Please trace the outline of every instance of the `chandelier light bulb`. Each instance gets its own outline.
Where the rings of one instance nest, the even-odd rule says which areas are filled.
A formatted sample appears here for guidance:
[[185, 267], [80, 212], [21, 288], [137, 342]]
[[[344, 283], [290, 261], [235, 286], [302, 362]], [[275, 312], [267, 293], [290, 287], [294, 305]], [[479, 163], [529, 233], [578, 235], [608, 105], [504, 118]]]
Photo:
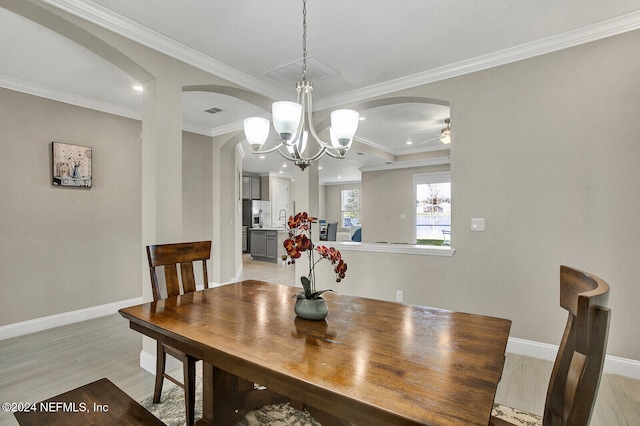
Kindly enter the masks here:
[[268, 137], [270, 124], [268, 119], [260, 117], [251, 117], [244, 120], [244, 128], [245, 136], [251, 147], [255, 151], [259, 150], [266, 141]]
[[292, 139], [298, 128], [300, 121], [301, 121], [302, 107], [299, 103], [286, 101], [280, 101], [272, 103], [272, 114], [274, 127], [283, 140], [288, 141]]
[[329, 130], [331, 143], [334, 148], [335, 148], [339, 155], [344, 156], [350, 147], [351, 147], [352, 139], [349, 139], [346, 144], [347, 145], [343, 145], [343, 139], [342, 143], [339, 139], [337, 139], [333, 126]]
[[357, 111], [345, 109], [342, 109], [331, 112], [331, 127], [335, 136], [341, 147], [345, 147], [349, 145], [357, 129], [359, 121], [359, 114]]

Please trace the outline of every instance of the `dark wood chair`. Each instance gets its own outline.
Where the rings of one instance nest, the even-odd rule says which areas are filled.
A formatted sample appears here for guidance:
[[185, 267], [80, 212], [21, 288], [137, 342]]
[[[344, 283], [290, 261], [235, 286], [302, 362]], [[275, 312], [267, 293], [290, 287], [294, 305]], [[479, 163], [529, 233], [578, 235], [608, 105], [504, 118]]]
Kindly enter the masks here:
[[[48, 399], [34, 405], [34, 409], [30, 411], [15, 412], [14, 415], [21, 426], [35, 425], [61, 426], [72, 425], [165, 425], [161, 421], [107, 379], [104, 378]], [[62, 402], [65, 406], [61, 407]]]
[[[204, 288], [208, 288], [207, 260], [210, 259], [211, 241], [193, 242], [147, 246], [147, 251], [154, 302], [160, 300], [162, 296], [157, 271], [160, 266], [164, 271], [164, 278], [166, 293], [166, 298], [196, 291], [196, 282], [194, 274], [194, 262], [202, 261], [202, 268]], [[176, 349], [157, 341], [157, 349], [156, 376], [153, 403], [159, 403], [161, 396], [164, 377], [168, 379], [184, 389], [185, 399], [185, 408], [187, 425], [192, 425], [194, 421], [195, 391], [195, 364], [198, 360]], [[167, 353], [183, 363], [183, 383], [165, 372]]]
[[[547, 393], [543, 419], [543, 426], [588, 425], [590, 420], [602, 372], [606, 350], [610, 317], [610, 311], [607, 307], [609, 292], [609, 285], [599, 277], [565, 266], [560, 267], [560, 306], [568, 311], [568, 319], [553, 368]], [[492, 416], [490, 425], [508, 425], [512, 424]]]

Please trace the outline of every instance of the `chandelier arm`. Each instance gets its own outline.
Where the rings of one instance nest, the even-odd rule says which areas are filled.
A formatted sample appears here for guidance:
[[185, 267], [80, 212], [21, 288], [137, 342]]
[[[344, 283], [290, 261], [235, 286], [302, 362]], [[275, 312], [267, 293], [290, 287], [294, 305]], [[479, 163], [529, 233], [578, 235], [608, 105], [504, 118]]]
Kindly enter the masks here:
[[311, 107], [312, 103], [312, 96], [310, 92], [306, 90], [305, 95], [307, 96], [303, 96], [304, 103], [303, 106], [303, 113], [306, 112], [308, 125], [311, 135], [323, 149], [332, 148], [332, 146], [324, 142], [319, 136], [316, 131], [312, 116], [312, 111]]
[[304, 115], [304, 111], [303, 109], [301, 116], [301, 118], [295, 133], [288, 144], [285, 144], [289, 146], [294, 146], [296, 145], [302, 140], [304, 127], [304, 120], [303, 113]]
[[267, 154], [273, 152], [279, 148], [285, 143], [281, 141], [279, 141], [279, 143], [274, 147], [267, 150], [261, 150], [253, 151], [254, 154]]
[[299, 160], [295, 158], [288, 155], [284, 153], [283, 153], [281, 149], [277, 149], [279, 150], [277, 152], [285, 159], [289, 161], [294, 162], [298, 161]]
[[342, 155], [338, 154], [332, 152], [332, 149], [327, 149], [325, 153], [330, 156], [337, 159], [345, 159], [346, 157]]
[[321, 147], [320, 151], [313, 156], [305, 159], [301, 159], [303, 160], [311, 162], [315, 161], [320, 158], [320, 157], [326, 153], [329, 154], [329, 151], [327, 151], [326, 147]]
[[300, 160], [298, 159], [302, 159], [302, 157], [301, 153], [298, 148], [298, 146], [300, 145], [296, 144], [291, 147], [293, 151], [292, 155], [291, 156], [295, 159]]

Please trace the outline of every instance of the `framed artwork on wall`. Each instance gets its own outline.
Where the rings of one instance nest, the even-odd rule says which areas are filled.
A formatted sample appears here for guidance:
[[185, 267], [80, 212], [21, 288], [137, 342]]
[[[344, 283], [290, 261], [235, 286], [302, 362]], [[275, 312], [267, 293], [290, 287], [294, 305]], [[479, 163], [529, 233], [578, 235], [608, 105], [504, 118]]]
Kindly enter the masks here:
[[58, 142], [52, 142], [52, 185], [57, 186], [69, 187], [92, 188], [92, 147], [69, 144]]

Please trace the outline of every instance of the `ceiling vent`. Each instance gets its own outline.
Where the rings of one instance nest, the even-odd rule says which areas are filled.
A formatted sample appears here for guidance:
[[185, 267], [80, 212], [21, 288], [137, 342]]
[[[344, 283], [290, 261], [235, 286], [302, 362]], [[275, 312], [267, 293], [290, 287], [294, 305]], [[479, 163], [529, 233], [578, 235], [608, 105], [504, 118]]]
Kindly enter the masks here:
[[[295, 86], [298, 81], [302, 80], [302, 73], [303, 59], [287, 64], [267, 72], [265, 75], [277, 81], [286, 85]], [[307, 81], [314, 82], [326, 79], [338, 75], [338, 73], [327, 65], [314, 58], [315, 57], [311, 56], [307, 58]]]
[[202, 112], [211, 113], [209, 114], [214, 114], [218, 113], [222, 111], [222, 109], [214, 107], [213, 107], [206, 109]]

